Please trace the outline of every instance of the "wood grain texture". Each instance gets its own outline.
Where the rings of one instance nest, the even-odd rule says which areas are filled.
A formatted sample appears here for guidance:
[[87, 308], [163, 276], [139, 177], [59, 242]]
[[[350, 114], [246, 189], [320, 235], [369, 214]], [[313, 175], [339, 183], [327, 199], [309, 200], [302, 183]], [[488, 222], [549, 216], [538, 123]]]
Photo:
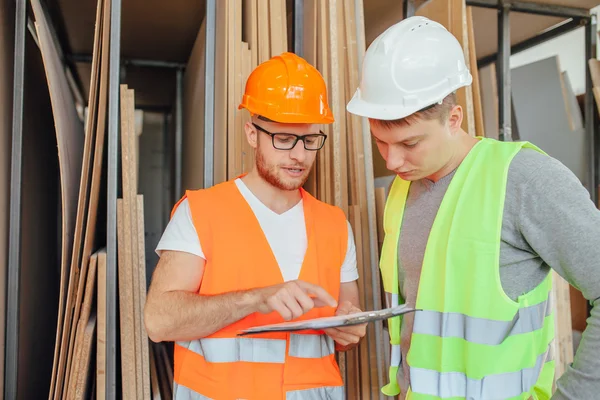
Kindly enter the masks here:
[[479, 77], [479, 70], [477, 64], [477, 60], [475, 42], [475, 37], [473, 23], [473, 6], [467, 6], [467, 23], [468, 35], [469, 57], [469, 65], [471, 73], [473, 77], [472, 89], [473, 95], [473, 104], [475, 128], [473, 135], [478, 136], [485, 137], [481, 93]]
[[96, 400], [104, 400], [106, 397], [105, 389], [106, 383], [106, 333], [106, 300], [107, 292], [106, 269], [106, 249], [102, 249], [98, 254], [97, 273], [97, 315], [96, 360]]
[[[205, 51], [206, 29], [206, 22], [204, 18], [199, 31], [183, 77], [183, 127], [182, 150], [182, 190], [203, 188], [204, 182], [204, 155], [205, 89]], [[176, 196], [180, 196], [184, 193], [177, 193]]]
[[[74, 100], [54, 41], [42, 6], [38, 0], [33, 0], [31, 3], [35, 19], [35, 25], [47, 79], [55, 125], [58, 151], [61, 191], [61, 216], [62, 220], [61, 241], [61, 295], [59, 302], [65, 299], [66, 280], [68, 275], [69, 282], [66, 297], [65, 323], [66, 329], [62, 328], [62, 332], [57, 332], [57, 338], [61, 336], [61, 343], [57, 368], [57, 377], [54, 387], [58, 388], [55, 392], [60, 392], [65, 377], [64, 364], [67, 358], [67, 344], [70, 332], [69, 326], [72, 318], [70, 305], [73, 301], [75, 281], [77, 281], [78, 259], [72, 261], [79, 199], [85, 204], [86, 193], [80, 194], [80, 186], [84, 183], [82, 190], [87, 192], [87, 176], [88, 170], [84, 171], [85, 176], [81, 178], [85, 143], [85, 135], [84, 126], [78, 116]], [[58, 327], [62, 322], [62, 315], [59, 315]]]

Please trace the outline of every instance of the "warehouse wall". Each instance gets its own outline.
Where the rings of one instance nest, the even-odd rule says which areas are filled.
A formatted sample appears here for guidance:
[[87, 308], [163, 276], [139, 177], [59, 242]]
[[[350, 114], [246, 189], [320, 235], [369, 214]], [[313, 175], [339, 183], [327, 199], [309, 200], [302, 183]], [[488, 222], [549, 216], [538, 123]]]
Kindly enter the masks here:
[[[5, 301], [6, 271], [8, 252], [7, 248], [8, 242], [8, 223], [10, 195], [10, 169], [12, 113], [13, 64], [14, 30], [15, 1], [9, 0], [1, 0], [0, 5], [0, 68], [3, 72], [0, 76], [0, 322], [0, 359], [4, 360], [5, 348]], [[3, 361], [0, 365], [0, 393], [4, 393], [4, 364]]]

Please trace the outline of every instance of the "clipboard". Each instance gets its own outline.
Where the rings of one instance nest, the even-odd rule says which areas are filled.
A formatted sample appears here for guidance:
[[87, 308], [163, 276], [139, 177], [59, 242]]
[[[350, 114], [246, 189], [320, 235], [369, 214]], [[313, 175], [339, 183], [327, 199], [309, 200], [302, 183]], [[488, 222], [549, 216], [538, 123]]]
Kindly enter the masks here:
[[287, 332], [303, 330], [317, 330], [336, 327], [357, 325], [382, 320], [401, 315], [418, 310], [407, 306], [405, 303], [394, 307], [372, 311], [366, 311], [352, 314], [337, 316], [317, 318], [308, 320], [286, 322], [274, 324], [253, 327], [240, 331], [237, 336], [269, 332]]

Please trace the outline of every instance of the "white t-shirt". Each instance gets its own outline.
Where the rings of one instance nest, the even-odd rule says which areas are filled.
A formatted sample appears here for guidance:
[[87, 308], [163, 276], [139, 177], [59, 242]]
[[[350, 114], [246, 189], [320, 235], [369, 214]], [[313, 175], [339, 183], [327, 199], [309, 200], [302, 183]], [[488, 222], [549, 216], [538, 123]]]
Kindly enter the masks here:
[[[256, 216], [278, 263], [285, 281], [293, 280], [298, 278], [307, 247], [307, 238], [302, 200], [289, 210], [282, 214], [275, 213], [261, 202], [247, 187], [240, 179], [235, 179], [236, 185]], [[166, 228], [156, 248], [156, 253], [160, 256], [162, 250], [171, 250], [187, 252], [205, 258], [200, 242], [193, 223], [188, 200], [184, 199], [178, 207]], [[341, 283], [357, 280], [358, 276], [355, 245], [351, 226], [348, 222], [348, 241], [347, 252], [341, 270]]]

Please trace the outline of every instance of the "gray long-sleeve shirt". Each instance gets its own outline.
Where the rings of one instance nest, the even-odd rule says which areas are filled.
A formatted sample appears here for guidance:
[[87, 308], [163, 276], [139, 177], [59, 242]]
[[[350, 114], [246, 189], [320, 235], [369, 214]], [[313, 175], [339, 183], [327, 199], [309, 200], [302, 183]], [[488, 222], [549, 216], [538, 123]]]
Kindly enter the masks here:
[[[587, 191], [571, 171], [557, 160], [530, 149], [523, 149], [515, 156], [509, 168], [501, 236], [500, 259], [500, 276], [503, 289], [513, 300], [537, 286], [552, 268], [572, 285], [580, 290], [593, 305], [592, 311], [573, 363], [559, 380], [553, 400], [600, 399], [600, 211], [596, 209]], [[400, 290], [407, 303], [414, 306], [426, 244], [435, 217], [454, 172], [434, 183], [426, 179], [414, 182], [410, 188], [406, 204], [399, 243], [399, 268]], [[409, 347], [414, 315], [408, 313], [403, 320], [401, 344], [403, 359], [400, 384], [405, 394], [409, 383], [406, 356]]]

